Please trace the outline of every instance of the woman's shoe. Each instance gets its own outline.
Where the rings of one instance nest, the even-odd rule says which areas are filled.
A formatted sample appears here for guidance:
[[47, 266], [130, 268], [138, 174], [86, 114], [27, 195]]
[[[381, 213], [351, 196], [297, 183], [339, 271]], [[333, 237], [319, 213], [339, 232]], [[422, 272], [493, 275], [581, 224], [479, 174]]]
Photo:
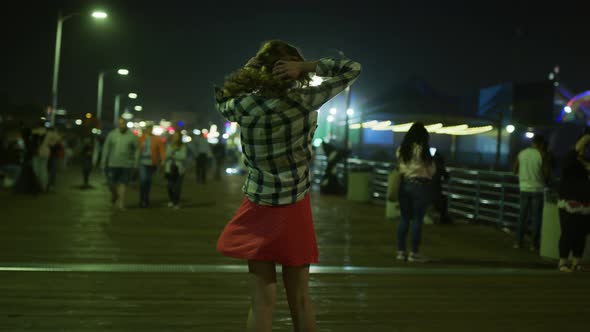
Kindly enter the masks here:
[[411, 262], [421, 263], [425, 263], [429, 261], [429, 258], [425, 256], [423, 256], [417, 253], [410, 253], [410, 254], [408, 257], [408, 261]]

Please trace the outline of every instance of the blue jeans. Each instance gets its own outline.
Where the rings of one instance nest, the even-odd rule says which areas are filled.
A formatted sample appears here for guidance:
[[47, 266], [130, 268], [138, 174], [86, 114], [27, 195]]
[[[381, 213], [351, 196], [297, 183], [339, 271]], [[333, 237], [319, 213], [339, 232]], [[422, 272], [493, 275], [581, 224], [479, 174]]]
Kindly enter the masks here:
[[542, 220], [544, 201], [544, 192], [524, 192], [520, 191], [520, 209], [519, 224], [518, 226], [516, 242], [521, 246], [527, 229], [527, 217], [530, 217], [531, 223], [531, 231], [532, 245], [535, 249], [539, 249], [540, 245], [540, 237]]
[[167, 176], [168, 182], [168, 193], [170, 201], [175, 205], [179, 205], [183, 179], [184, 175], [179, 175], [175, 177], [169, 176], [170, 175]]
[[152, 177], [154, 172], [155, 172], [156, 168], [155, 166], [147, 165], [140, 165], [139, 168], [140, 192], [140, 204], [144, 206], [149, 205], [149, 196], [151, 188]]
[[413, 182], [403, 181], [400, 187], [399, 198], [399, 202], [401, 215], [400, 222], [397, 229], [397, 233], [398, 251], [406, 251], [406, 239], [411, 224], [411, 252], [418, 253], [421, 240], [421, 234], [423, 219], [430, 204], [432, 199], [432, 183], [427, 183]]

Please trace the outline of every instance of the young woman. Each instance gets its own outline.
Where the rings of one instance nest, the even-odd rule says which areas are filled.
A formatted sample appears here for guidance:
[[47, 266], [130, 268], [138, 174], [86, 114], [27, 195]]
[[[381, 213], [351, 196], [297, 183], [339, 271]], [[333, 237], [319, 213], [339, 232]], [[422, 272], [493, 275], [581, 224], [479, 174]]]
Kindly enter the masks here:
[[[561, 181], [559, 189], [559, 197], [558, 204], [560, 220], [561, 232], [559, 243], [559, 248], [560, 256], [558, 268], [561, 272], [567, 272], [583, 270], [580, 264], [586, 245], [586, 237], [590, 229], [590, 173], [586, 167], [587, 163], [584, 154], [586, 148], [590, 143], [590, 134], [587, 134], [578, 140], [573, 150], [569, 152], [565, 159], [563, 164]], [[570, 253], [573, 255], [571, 267], [568, 263]]]
[[182, 185], [184, 174], [186, 169], [184, 165], [187, 157], [187, 147], [183, 144], [180, 132], [176, 132], [171, 138], [171, 141], [166, 150], [165, 159], [165, 174], [168, 181], [168, 193], [170, 201], [168, 206], [176, 209], [180, 209], [180, 198]]
[[[361, 65], [349, 60], [324, 59], [317, 61], [306, 61], [296, 48], [282, 41], [274, 40], [264, 43], [258, 53], [244, 67], [228, 77], [222, 89], [216, 89], [217, 110], [227, 119], [240, 125], [244, 159], [248, 174], [243, 190], [245, 196], [236, 214], [224, 229], [217, 243], [217, 249], [224, 255], [247, 260], [251, 277], [252, 301], [247, 325], [248, 331], [271, 331], [272, 318], [276, 297], [276, 264], [282, 265], [284, 283], [295, 331], [316, 331], [314, 313], [308, 292], [309, 264], [318, 262], [318, 254], [308, 191], [311, 185], [310, 167], [312, 152], [312, 140], [317, 124], [317, 110], [325, 103], [352, 84], [360, 73]], [[318, 86], [308, 86], [312, 72], [326, 79]]]
[[[436, 167], [430, 152], [428, 132], [422, 123], [415, 122], [405, 136], [397, 153], [397, 157], [402, 180], [399, 191], [399, 201], [401, 216], [397, 231], [398, 252], [396, 259], [413, 262], [426, 262], [427, 258], [419, 254], [419, 248], [421, 241], [421, 232], [423, 219], [432, 199], [432, 178], [436, 171]], [[408, 256], [406, 250], [406, 239], [411, 224], [411, 249]]]

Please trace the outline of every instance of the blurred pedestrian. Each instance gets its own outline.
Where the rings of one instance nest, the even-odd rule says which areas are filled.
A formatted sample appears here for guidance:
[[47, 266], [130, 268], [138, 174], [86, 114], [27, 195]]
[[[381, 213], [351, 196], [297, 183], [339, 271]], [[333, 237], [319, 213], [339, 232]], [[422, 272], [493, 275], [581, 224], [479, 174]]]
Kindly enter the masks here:
[[65, 156], [64, 150], [63, 139], [62, 137], [55, 128], [51, 127], [52, 128], [48, 128], [46, 137], [44, 143], [48, 143], [50, 154], [49, 152], [48, 167], [48, 190], [52, 190], [55, 189], [58, 168], [60, 164], [60, 158], [63, 162], [64, 154]]
[[[419, 253], [422, 236], [422, 226], [424, 217], [428, 208], [432, 202], [433, 192], [433, 186], [432, 179], [436, 171], [436, 165], [430, 153], [429, 138], [428, 132], [422, 123], [416, 122], [411, 127], [403, 139], [399, 148], [396, 153], [402, 179], [399, 191], [400, 221], [397, 230], [397, 240], [398, 250], [396, 258], [403, 261], [416, 262], [426, 262], [430, 259]], [[406, 238], [411, 227], [411, 243], [409, 255], [406, 250]]]
[[180, 132], [176, 132], [171, 137], [171, 141], [166, 150], [165, 161], [165, 173], [168, 183], [168, 190], [169, 202], [168, 206], [176, 209], [180, 209], [180, 200], [182, 185], [186, 168], [185, 164], [188, 154], [186, 146], [182, 141], [182, 136]]
[[192, 149], [192, 153], [195, 159], [196, 177], [197, 183], [206, 184], [206, 179], [208, 164], [208, 159], [212, 154], [210, 145], [207, 140], [204, 136], [198, 135], [193, 140], [191, 145]]
[[40, 154], [41, 146], [45, 138], [48, 129], [44, 127], [44, 121], [41, 124], [31, 130], [30, 137], [29, 151], [31, 149], [31, 165], [40, 190], [41, 192], [45, 192], [47, 188], [48, 180], [48, 169], [47, 169], [49, 154], [49, 150], [41, 152]]
[[141, 137], [139, 139], [139, 164], [140, 196], [140, 207], [145, 208], [149, 206], [150, 202], [149, 198], [150, 194], [152, 179], [154, 173], [159, 165], [164, 163], [165, 157], [165, 148], [164, 143], [161, 138], [153, 134], [153, 125], [150, 121], [146, 126]]
[[214, 177], [216, 180], [220, 180], [221, 178], [222, 171], [225, 163], [226, 151], [226, 146], [222, 142], [218, 142], [218, 143], [213, 145], [212, 149], [212, 153], [215, 160], [215, 172]]
[[[245, 194], [240, 207], [219, 238], [216, 249], [224, 255], [248, 260], [252, 289], [252, 304], [247, 325], [247, 331], [272, 331], [272, 317], [276, 296], [276, 264], [282, 264], [283, 279], [295, 331], [316, 331], [315, 316], [308, 290], [309, 274], [309, 264], [317, 262], [318, 252], [311, 211], [309, 192], [312, 179], [309, 171], [312, 149], [312, 140], [317, 124], [317, 111], [322, 105], [352, 84], [360, 73], [360, 64], [349, 60], [324, 59], [307, 63], [296, 48], [284, 42], [275, 40], [266, 42], [255, 56], [242, 68], [229, 76], [222, 89], [216, 89], [217, 110], [229, 121], [238, 123], [241, 127], [243, 154], [248, 174], [243, 190]], [[327, 78], [318, 86], [309, 86], [310, 76], [312, 72]]]
[[524, 239], [527, 229], [527, 217], [531, 218], [531, 242], [529, 247], [531, 251], [538, 251], [540, 246], [541, 229], [542, 221], [542, 213], [544, 205], [544, 191], [546, 180], [549, 176], [550, 172], [550, 167], [543, 149], [545, 144], [544, 137], [540, 135], [535, 135], [531, 142], [531, 146], [523, 150], [519, 153], [514, 165], [514, 171], [518, 176], [519, 180], [520, 198], [520, 211], [518, 228], [516, 234], [516, 241], [513, 247], [517, 249], [522, 248]]
[[[576, 142], [574, 148], [567, 154], [563, 164], [561, 180], [559, 188], [559, 195], [558, 204], [561, 230], [561, 234], [559, 242], [559, 253], [560, 257], [558, 265], [559, 271], [564, 272], [583, 270], [581, 263], [586, 244], [586, 238], [590, 230], [590, 174], [585, 167], [585, 163], [589, 158], [584, 155], [586, 149], [590, 144], [590, 134], [586, 134]], [[572, 253], [572, 260], [571, 265], [567, 264]]]
[[113, 206], [118, 202], [118, 208], [122, 210], [125, 209], [125, 203], [126, 189], [130, 179], [130, 173], [137, 163], [138, 153], [138, 140], [128, 128], [125, 119], [119, 117], [118, 124], [118, 128], [111, 131], [104, 142], [101, 163], [101, 167], [106, 170], [109, 182], [111, 193], [111, 202]]
[[447, 196], [443, 194], [443, 183], [447, 182], [449, 178], [449, 174], [446, 168], [445, 159], [439, 151], [436, 151], [433, 156], [433, 160], [436, 166], [436, 171], [433, 177], [433, 204], [435, 208], [439, 214], [439, 224], [447, 224], [451, 223], [451, 219], [448, 213], [448, 207]]
[[92, 136], [87, 136], [82, 139], [80, 153], [82, 168], [83, 184], [82, 188], [90, 188], [89, 180], [90, 174], [92, 170], [93, 166], [93, 159], [95, 148], [94, 140]]

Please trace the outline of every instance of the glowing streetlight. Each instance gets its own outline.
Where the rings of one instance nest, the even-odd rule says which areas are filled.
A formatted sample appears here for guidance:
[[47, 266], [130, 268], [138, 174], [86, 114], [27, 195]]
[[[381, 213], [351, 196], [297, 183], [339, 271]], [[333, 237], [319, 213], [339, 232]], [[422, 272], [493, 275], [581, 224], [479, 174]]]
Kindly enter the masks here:
[[105, 12], [101, 11], [95, 11], [90, 15], [94, 18], [99, 19], [106, 19], [108, 16], [109, 15]]
[[337, 110], [334, 106], [333, 108], [330, 108], [329, 112], [331, 115], [335, 115], [337, 114]]
[[530, 139], [531, 139], [536, 135], [532, 132], [526, 132], [525, 136]]
[[81, 119], [77, 119], [76, 121], [75, 119], [75, 124], [79, 126], [80, 125], [82, 124], [82, 120]]
[[506, 131], [509, 133], [513, 133], [515, 130], [515, 126], [513, 125], [507, 125], [506, 127]]
[[129, 70], [125, 69], [121, 68], [123, 69], [119, 69], [118, 68], [117, 73], [120, 75], [124, 76], [129, 75]]
[[138, 105], [134, 107], [134, 110], [137, 111], [142, 111], [143, 109], [143, 107], [139, 105]]
[[351, 108], [350, 107], [347, 111], [347, 115], [349, 116], [353, 116], [354, 114], [354, 110]]
[[[79, 13], [72, 13], [64, 16], [61, 10], [58, 14], [55, 48], [54, 61], [53, 71], [52, 92], [52, 109], [53, 111], [57, 110], [58, 106], [58, 87], [59, 71], [61, 51], [62, 33], [63, 27], [63, 23], [67, 20], [73, 17], [82, 15]], [[99, 19], [105, 19], [108, 15], [104, 12], [100, 11], [96, 11], [92, 13], [92, 17]], [[55, 112], [52, 112], [51, 121], [52, 126], [55, 122]]]
[[569, 106], [565, 106], [564, 108], [564, 112], [566, 113], [570, 113], [572, 112], [572, 108]]
[[129, 93], [128, 96], [128, 98], [133, 99], [137, 99], [138, 97], [139, 96], [135, 93]]

